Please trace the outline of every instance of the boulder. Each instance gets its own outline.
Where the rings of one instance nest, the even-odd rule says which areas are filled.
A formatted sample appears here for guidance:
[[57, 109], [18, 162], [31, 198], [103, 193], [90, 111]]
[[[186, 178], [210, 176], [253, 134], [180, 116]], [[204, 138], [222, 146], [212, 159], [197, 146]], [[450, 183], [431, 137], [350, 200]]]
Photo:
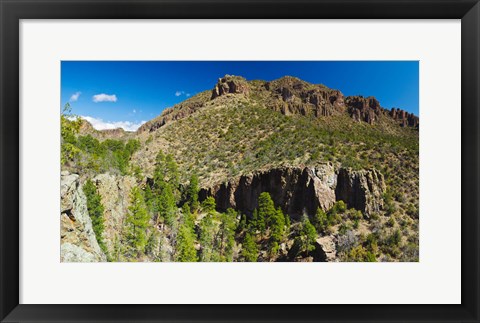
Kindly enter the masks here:
[[337, 261], [336, 250], [336, 245], [333, 236], [324, 236], [317, 239], [315, 245], [315, 250], [314, 252], [316, 261], [330, 262], [334, 262]]

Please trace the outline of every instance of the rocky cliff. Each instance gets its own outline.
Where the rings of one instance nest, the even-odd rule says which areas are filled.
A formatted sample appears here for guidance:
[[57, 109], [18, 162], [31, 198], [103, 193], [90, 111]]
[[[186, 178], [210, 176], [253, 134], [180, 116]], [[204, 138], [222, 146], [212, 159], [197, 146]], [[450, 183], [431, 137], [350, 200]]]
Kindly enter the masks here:
[[90, 218], [87, 209], [87, 202], [80, 183], [79, 175], [62, 172], [61, 177], [61, 204], [60, 217], [61, 229], [61, 262], [103, 262], [107, 260], [105, 255], [100, 248], [97, 242]]
[[122, 232], [123, 222], [128, 211], [131, 190], [136, 184], [135, 178], [131, 176], [120, 176], [108, 174], [100, 174], [91, 179], [96, 187], [98, 192], [101, 197], [102, 204], [104, 208], [104, 212], [105, 228], [103, 234], [103, 239], [107, 247], [107, 250], [111, 253], [113, 252], [116, 235], [118, 235]]
[[210, 196], [214, 196], [218, 209], [223, 211], [229, 208], [237, 209], [249, 215], [258, 207], [258, 196], [263, 192], [269, 192], [275, 204], [281, 207], [283, 211], [289, 214], [294, 218], [299, 219], [304, 212], [310, 215], [314, 214], [318, 207], [327, 210], [338, 200], [343, 200], [349, 208], [354, 208], [368, 214], [379, 211], [383, 206], [383, 194], [385, 187], [383, 176], [376, 170], [353, 171], [349, 169], [341, 168], [336, 172], [331, 164], [327, 164], [317, 167], [290, 167], [276, 168], [242, 176], [209, 188], [205, 188], [200, 191], [199, 197], [201, 201]]

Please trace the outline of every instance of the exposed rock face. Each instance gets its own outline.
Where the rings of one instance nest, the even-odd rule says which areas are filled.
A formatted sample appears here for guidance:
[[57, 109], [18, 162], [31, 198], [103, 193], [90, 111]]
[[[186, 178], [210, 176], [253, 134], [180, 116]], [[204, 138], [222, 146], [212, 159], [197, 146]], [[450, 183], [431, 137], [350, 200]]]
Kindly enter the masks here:
[[139, 134], [145, 132], [152, 132], [165, 125], [171, 122], [185, 118], [196, 112], [200, 109], [204, 107], [206, 103], [210, 100], [210, 95], [211, 91], [204, 91], [178, 104], [173, 107], [165, 109], [161, 115], [151, 120], [140, 126], [136, 133]]
[[[414, 115], [399, 109], [386, 110], [381, 107], [379, 102], [373, 97], [353, 96], [346, 97], [338, 90], [332, 89], [320, 84], [312, 84], [301, 80], [295, 77], [287, 76], [269, 82], [261, 81], [248, 81], [244, 78], [239, 76], [226, 75], [220, 78], [212, 90], [203, 92], [166, 110], [159, 116], [138, 128], [137, 133], [152, 132], [170, 122], [187, 117], [209, 104], [211, 100], [230, 94], [242, 94], [247, 95], [254, 94], [259, 97], [263, 98], [262, 102], [267, 107], [286, 115], [293, 115], [297, 114], [318, 117], [337, 115], [347, 113], [354, 119], [360, 122], [375, 123], [381, 115], [393, 118], [402, 126], [418, 127], [418, 117]], [[119, 136], [121, 133], [111, 133], [105, 132], [102, 136]]]
[[345, 101], [348, 108], [348, 112], [353, 119], [357, 121], [362, 121], [366, 122], [370, 124], [374, 124], [377, 119], [383, 112], [383, 108], [381, 108], [380, 103], [373, 97], [369, 97], [365, 98], [361, 96], [348, 96]]
[[115, 239], [115, 235], [121, 231], [125, 217], [128, 211], [130, 191], [136, 184], [135, 178], [131, 176], [117, 176], [109, 174], [101, 174], [94, 177], [92, 180], [96, 187], [99, 194], [100, 194], [104, 210], [105, 229], [103, 233], [103, 239], [109, 252], [113, 252]]
[[392, 108], [389, 113], [389, 114], [394, 120], [398, 121], [401, 126], [404, 127], [409, 126], [418, 128], [419, 126], [419, 118], [412, 113], [409, 113], [403, 110], [396, 108]]
[[100, 140], [109, 139], [125, 139], [130, 138], [133, 134], [132, 132], [128, 132], [121, 128], [112, 129], [98, 130], [94, 129], [92, 125], [86, 120], [82, 119], [82, 122], [79, 131], [80, 135], [90, 135]]
[[310, 215], [314, 214], [318, 207], [327, 210], [338, 200], [344, 200], [350, 208], [355, 208], [367, 214], [380, 210], [383, 206], [383, 194], [385, 187], [383, 177], [377, 170], [353, 171], [346, 169], [340, 169], [337, 175], [331, 163], [315, 168], [302, 168], [290, 167], [278, 168], [243, 176], [215, 186], [201, 190], [199, 196], [200, 200], [204, 200], [208, 196], [214, 196], [218, 209], [223, 211], [230, 207], [251, 215], [254, 209], [258, 207], [258, 196], [263, 192], [269, 192], [275, 204], [281, 207], [283, 211], [298, 219], [305, 212]]
[[61, 262], [99, 262], [106, 261], [106, 257], [98, 245], [87, 208], [87, 202], [79, 180], [79, 175], [62, 172], [61, 177], [61, 210], [60, 214], [61, 220]]
[[336, 250], [336, 245], [333, 236], [325, 236], [321, 237], [316, 240], [315, 249], [315, 255], [316, 261], [328, 262], [332, 262], [337, 261]]
[[278, 98], [270, 107], [286, 115], [298, 114], [305, 115], [311, 115], [317, 117], [334, 115], [344, 112], [345, 107], [343, 94], [339, 91], [330, 89], [322, 85], [314, 85], [303, 81], [294, 77], [284, 77], [277, 80], [265, 83], [265, 88]]
[[335, 191], [337, 200], [343, 200], [349, 208], [354, 208], [363, 212], [368, 215], [380, 211], [383, 207], [383, 194], [386, 189], [384, 178], [382, 174], [375, 169], [367, 170], [354, 171], [353, 170], [341, 168], [338, 173], [336, 190]]
[[242, 77], [234, 76], [230, 75], [225, 75], [223, 78], [219, 78], [217, 83], [212, 91], [211, 99], [215, 99], [217, 97], [227, 94], [236, 94], [243, 93], [248, 94], [249, 88], [247, 81]]

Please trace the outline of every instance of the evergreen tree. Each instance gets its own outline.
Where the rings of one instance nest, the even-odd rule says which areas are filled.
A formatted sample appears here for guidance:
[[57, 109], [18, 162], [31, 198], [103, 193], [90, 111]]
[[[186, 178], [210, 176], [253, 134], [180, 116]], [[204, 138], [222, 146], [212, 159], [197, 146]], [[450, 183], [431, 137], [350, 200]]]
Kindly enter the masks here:
[[242, 214], [236, 230], [236, 233], [239, 234], [244, 231], [247, 227], [247, 219], [245, 214]]
[[242, 255], [245, 261], [248, 262], [256, 262], [258, 258], [258, 248], [255, 242], [249, 232], [247, 232], [244, 238], [242, 245]]
[[165, 181], [161, 180], [158, 186], [160, 191], [157, 200], [157, 209], [159, 216], [157, 220], [161, 218], [167, 225], [171, 226], [175, 218], [176, 208], [176, 204], [174, 195], [171, 186]]
[[276, 216], [277, 212], [276, 212], [273, 200], [268, 192], [262, 192], [259, 197], [258, 204], [258, 218], [260, 226], [259, 228], [262, 233], [265, 233], [266, 228], [267, 228], [272, 224], [273, 220]]
[[316, 229], [318, 233], [322, 233], [327, 229], [328, 225], [328, 220], [327, 215], [321, 208], [317, 208], [316, 214], [314, 216], [312, 220], [312, 223]]
[[194, 239], [192, 229], [185, 223], [180, 226], [177, 238], [175, 261], [180, 262], [194, 262], [198, 261], [197, 254], [194, 245]]
[[128, 254], [129, 257], [137, 256], [145, 251], [145, 247], [147, 242], [147, 229], [149, 226], [149, 222], [150, 218], [145, 205], [144, 199], [139, 188], [134, 186], [130, 194], [130, 205], [128, 209], [128, 213], [126, 218], [127, 240], [127, 246], [129, 247]]
[[216, 203], [214, 198], [210, 196], [209, 195], [202, 203], [202, 207], [203, 211], [211, 213], [209, 212], [211, 212], [215, 211], [216, 207]]
[[233, 209], [229, 208], [226, 213], [222, 213], [220, 216], [220, 224], [217, 236], [216, 247], [218, 254], [218, 261], [224, 262], [225, 261], [233, 261], [233, 249], [235, 242], [234, 238], [235, 234], [235, 220], [237, 216], [237, 212]]
[[107, 249], [103, 239], [102, 235], [104, 231], [104, 208], [101, 202], [101, 197], [98, 193], [96, 187], [90, 179], [88, 179], [83, 186], [83, 190], [87, 200], [87, 209], [92, 222], [92, 226], [98, 243], [101, 249], [107, 254]]
[[188, 184], [187, 193], [187, 200], [191, 207], [191, 212], [196, 212], [199, 206], [198, 198], [199, 188], [199, 180], [198, 176], [195, 174], [191, 176], [189, 186]]
[[315, 228], [310, 222], [308, 218], [309, 217], [304, 217], [302, 224], [301, 238], [302, 242], [302, 248], [307, 254], [315, 249], [315, 244], [317, 236], [317, 233]]
[[193, 232], [195, 224], [194, 221], [194, 217], [192, 213], [190, 211], [190, 205], [187, 203], [185, 203], [182, 208], [183, 222], [187, 227], [191, 229], [192, 233]]
[[175, 199], [176, 200], [180, 199], [179, 192], [179, 180], [180, 176], [179, 174], [178, 167], [172, 155], [166, 155], [160, 150], [156, 157], [156, 163], [154, 171], [154, 181], [157, 191], [159, 190], [161, 183], [168, 183], [170, 186]]
[[199, 230], [199, 237], [201, 248], [201, 252], [200, 257], [202, 262], [209, 262], [213, 260], [215, 256], [214, 253], [214, 231], [213, 214], [209, 213], [200, 221]]
[[275, 213], [272, 217], [271, 224], [271, 240], [272, 242], [276, 242], [277, 244], [283, 240], [285, 232], [285, 218], [283, 213], [281, 209], [279, 208], [278, 208]]

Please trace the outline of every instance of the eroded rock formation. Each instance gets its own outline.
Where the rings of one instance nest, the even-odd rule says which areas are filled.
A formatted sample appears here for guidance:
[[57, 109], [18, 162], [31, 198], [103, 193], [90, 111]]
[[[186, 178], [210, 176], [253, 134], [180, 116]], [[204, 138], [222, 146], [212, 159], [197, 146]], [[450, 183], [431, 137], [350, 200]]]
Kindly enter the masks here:
[[409, 113], [403, 110], [396, 108], [392, 108], [389, 113], [389, 114], [394, 120], [398, 121], [401, 126], [404, 127], [409, 126], [418, 128], [419, 126], [419, 117], [415, 116], [413, 113]]
[[225, 75], [223, 78], [219, 78], [217, 83], [212, 91], [211, 99], [215, 99], [217, 97], [227, 94], [236, 94], [243, 93], [248, 94], [249, 90], [249, 86], [246, 80], [242, 77], [229, 75]]

